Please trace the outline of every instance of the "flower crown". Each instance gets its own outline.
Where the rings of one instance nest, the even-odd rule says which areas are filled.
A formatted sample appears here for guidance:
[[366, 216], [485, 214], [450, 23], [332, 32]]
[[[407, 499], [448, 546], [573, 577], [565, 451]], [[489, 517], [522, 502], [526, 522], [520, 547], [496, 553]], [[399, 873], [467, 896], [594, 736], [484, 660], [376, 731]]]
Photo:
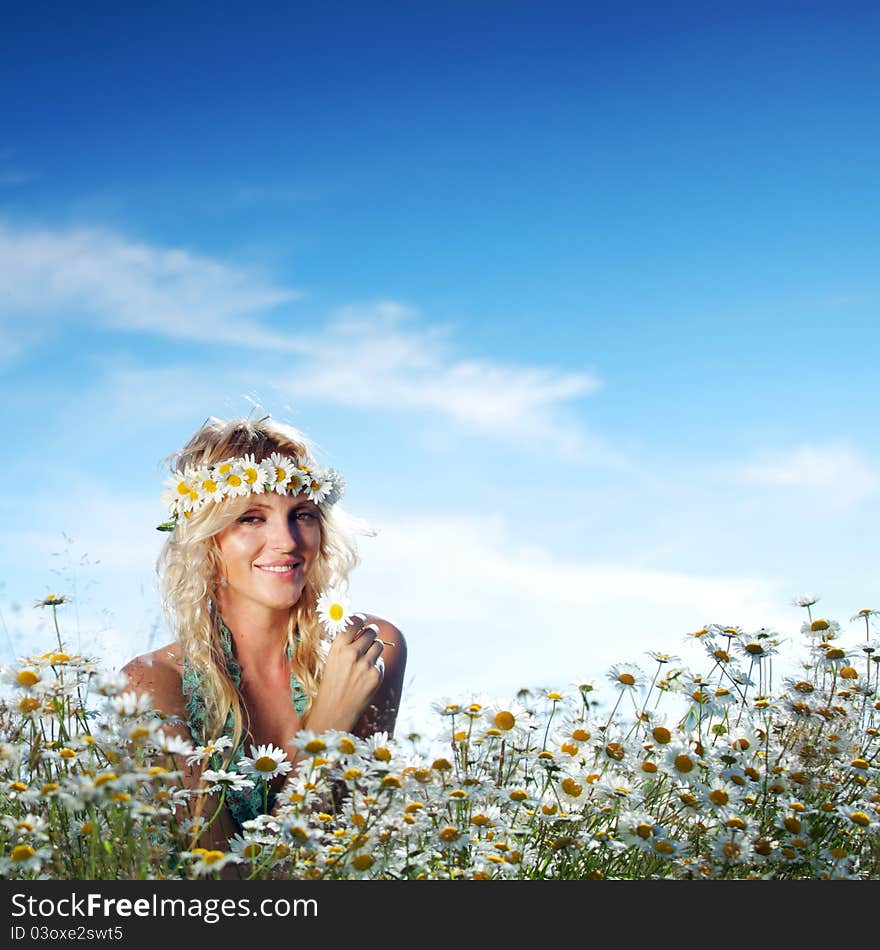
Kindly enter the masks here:
[[231, 458], [212, 464], [188, 467], [176, 471], [166, 480], [161, 502], [169, 507], [170, 519], [157, 527], [160, 531], [173, 531], [180, 516], [187, 518], [209, 501], [221, 501], [226, 498], [271, 492], [283, 495], [303, 494], [318, 505], [332, 505], [340, 499], [344, 492], [344, 479], [335, 469], [318, 467], [309, 458], [299, 461], [295, 458], [276, 452], [261, 461], [256, 461], [253, 454]]

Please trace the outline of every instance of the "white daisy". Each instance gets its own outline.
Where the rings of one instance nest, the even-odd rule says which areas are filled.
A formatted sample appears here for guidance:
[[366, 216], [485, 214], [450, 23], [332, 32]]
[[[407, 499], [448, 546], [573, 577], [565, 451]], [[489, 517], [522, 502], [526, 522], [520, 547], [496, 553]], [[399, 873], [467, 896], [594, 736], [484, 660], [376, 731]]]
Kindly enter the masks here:
[[196, 488], [199, 505], [209, 500], [217, 501], [223, 498], [224, 494], [221, 477], [217, 473], [214, 467], [201, 467], [196, 471], [195, 478]]
[[163, 735], [158, 745], [161, 752], [172, 755], [190, 756], [194, 753], [194, 748], [191, 742], [180, 736], [171, 734], [173, 735]]
[[164, 481], [164, 490], [161, 497], [162, 504], [175, 513], [191, 509], [193, 501], [193, 495], [196, 490], [196, 486], [190, 470], [182, 472], [175, 472]]
[[279, 494], [288, 494], [287, 484], [297, 469], [297, 465], [295, 459], [276, 452], [271, 454], [267, 460], [270, 471], [269, 487]]
[[347, 596], [341, 588], [330, 588], [322, 593], [318, 599], [317, 606], [318, 616], [324, 628], [325, 633], [333, 639], [347, 627], [350, 619], [348, 600]]
[[221, 491], [224, 496], [240, 496], [252, 493], [252, 486], [246, 480], [240, 460], [234, 459], [220, 463], [215, 469], [216, 479]]
[[198, 762], [204, 762], [208, 760], [215, 754], [223, 751], [231, 747], [233, 743], [231, 737], [225, 736], [220, 736], [213, 739], [209, 742], [203, 745], [198, 746], [187, 759], [187, 764], [191, 765]]
[[152, 709], [152, 700], [148, 693], [137, 694], [132, 691], [127, 691], [117, 696], [109, 698], [109, 704], [118, 716], [122, 717], [142, 715]]
[[309, 476], [301, 468], [297, 468], [292, 473], [285, 486], [286, 493], [290, 495], [297, 495], [304, 491], [308, 482]]
[[244, 773], [267, 781], [279, 775], [285, 774], [290, 771], [292, 765], [283, 750], [271, 744], [265, 744], [258, 747], [254, 745], [250, 746], [251, 756], [242, 756], [239, 762], [239, 766]]
[[128, 677], [120, 671], [111, 672], [107, 671], [99, 674], [96, 683], [96, 688], [99, 693], [104, 696], [114, 696], [124, 691], [129, 684]]
[[324, 500], [325, 504], [333, 505], [341, 499], [344, 494], [345, 488], [345, 481], [341, 474], [335, 469], [326, 469], [325, 475], [331, 483], [331, 488]]
[[191, 874], [198, 876], [203, 876], [217, 873], [230, 863], [239, 863], [241, 859], [236, 854], [202, 848], [197, 848], [190, 852], [182, 852], [182, 856], [196, 859], [189, 869]]
[[333, 489], [333, 482], [331, 477], [328, 477], [327, 473], [321, 470], [314, 470], [305, 480], [305, 484], [303, 489], [307, 497], [317, 504], [321, 504], [329, 496]]
[[257, 462], [252, 453], [242, 457], [239, 461], [241, 474], [249, 490], [254, 493], [259, 494], [264, 492], [266, 484], [274, 481], [274, 469], [267, 460]]
[[219, 790], [220, 787], [226, 787], [232, 789], [240, 789], [254, 787], [254, 782], [238, 772], [229, 771], [221, 769], [207, 769], [202, 772], [202, 778], [214, 786], [214, 790]]

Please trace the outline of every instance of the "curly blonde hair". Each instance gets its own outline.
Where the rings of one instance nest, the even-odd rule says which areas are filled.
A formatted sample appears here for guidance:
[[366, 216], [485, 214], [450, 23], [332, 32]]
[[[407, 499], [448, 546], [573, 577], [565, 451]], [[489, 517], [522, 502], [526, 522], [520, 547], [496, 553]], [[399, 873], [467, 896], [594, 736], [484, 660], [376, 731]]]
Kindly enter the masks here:
[[[205, 696], [205, 742], [221, 734], [231, 711], [233, 718], [233, 750], [246, 732], [246, 708], [229, 674], [220, 629], [221, 619], [216, 605], [218, 584], [224, 575], [224, 564], [215, 536], [245, 512], [252, 501], [246, 496], [230, 498], [201, 507], [188, 518], [181, 518], [162, 547], [157, 564], [163, 608], [182, 648], [185, 663], [197, 672]], [[321, 627], [317, 615], [317, 595], [328, 586], [347, 589], [349, 572], [359, 563], [354, 534], [371, 532], [335, 505], [319, 506], [320, 550], [299, 601], [291, 608], [287, 640], [295, 670], [312, 703], [324, 670], [320, 651]], [[259, 462], [277, 451], [304, 463], [312, 457], [306, 437], [297, 429], [264, 416], [260, 418], [208, 419], [178, 452], [167, 459], [172, 469], [178, 470], [251, 454]]]

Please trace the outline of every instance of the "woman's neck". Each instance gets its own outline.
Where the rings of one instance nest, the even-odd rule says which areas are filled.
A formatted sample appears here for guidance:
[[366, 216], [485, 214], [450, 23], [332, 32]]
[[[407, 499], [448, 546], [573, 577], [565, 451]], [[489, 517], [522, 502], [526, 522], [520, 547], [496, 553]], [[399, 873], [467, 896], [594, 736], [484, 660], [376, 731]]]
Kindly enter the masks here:
[[248, 609], [247, 605], [241, 606], [222, 602], [217, 604], [222, 619], [232, 636], [236, 658], [243, 669], [268, 669], [272, 663], [276, 663], [286, 657], [285, 648], [287, 644], [290, 616], [289, 611], [282, 612]]

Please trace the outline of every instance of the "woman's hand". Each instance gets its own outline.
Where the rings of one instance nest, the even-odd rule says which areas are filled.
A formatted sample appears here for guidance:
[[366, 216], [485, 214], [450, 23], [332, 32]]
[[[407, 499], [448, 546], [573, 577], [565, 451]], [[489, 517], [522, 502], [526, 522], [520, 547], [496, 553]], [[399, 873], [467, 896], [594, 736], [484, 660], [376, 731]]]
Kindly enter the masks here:
[[363, 615], [354, 615], [348, 627], [336, 637], [331, 646], [325, 665], [321, 685], [304, 722], [304, 727], [318, 734], [331, 729], [351, 732], [383, 681], [384, 665], [382, 658], [384, 643], [379, 637], [379, 627], [374, 623], [367, 623]]

